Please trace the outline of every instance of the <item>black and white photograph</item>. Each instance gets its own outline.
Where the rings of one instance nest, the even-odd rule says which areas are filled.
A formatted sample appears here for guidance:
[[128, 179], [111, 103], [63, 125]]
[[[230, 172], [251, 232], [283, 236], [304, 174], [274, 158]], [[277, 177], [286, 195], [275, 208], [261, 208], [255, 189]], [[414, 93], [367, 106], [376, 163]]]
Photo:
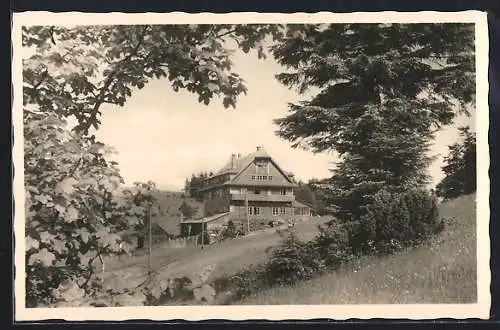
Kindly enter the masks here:
[[456, 13], [250, 14], [117, 14], [27, 12], [13, 14], [14, 156], [15, 319], [20, 320], [232, 319], [385, 318], [488, 318], [490, 305], [487, 64], [488, 40], [485, 14], [472, 11]]

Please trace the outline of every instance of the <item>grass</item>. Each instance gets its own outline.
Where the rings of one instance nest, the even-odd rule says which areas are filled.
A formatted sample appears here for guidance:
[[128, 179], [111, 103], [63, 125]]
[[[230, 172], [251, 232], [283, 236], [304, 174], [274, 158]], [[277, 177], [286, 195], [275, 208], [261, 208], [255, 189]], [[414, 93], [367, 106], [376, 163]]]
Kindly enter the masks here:
[[[177, 278], [195, 275], [206, 265], [215, 263], [216, 267], [209, 280], [234, 274], [244, 268], [265, 262], [267, 257], [265, 250], [280, 243], [281, 237], [275, 232], [270, 232], [222, 242], [214, 245], [206, 246], [202, 249], [192, 246], [176, 249], [167, 247], [163, 244], [156, 245], [152, 252], [152, 265], [155, 272], [163, 278]], [[121, 289], [126, 288], [132, 288], [143, 282], [147, 275], [148, 265], [148, 255], [139, 256], [125, 256], [120, 259], [115, 258], [106, 262], [106, 269], [101, 275], [104, 281], [103, 285], [107, 288]], [[309, 222], [298, 223], [294, 228], [304, 239], [312, 237], [317, 230], [317, 225], [326, 221], [326, 218], [315, 218]]]
[[198, 210], [196, 216], [201, 216], [203, 211], [203, 204], [193, 198], [186, 197], [182, 198], [183, 193], [166, 191], [160, 191], [155, 194], [155, 197], [159, 205], [162, 214], [153, 217], [153, 221], [157, 223], [163, 230], [170, 234], [174, 235], [179, 234], [180, 228], [179, 229], [180, 215], [179, 208], [184, 201]]
[[[227, 302], [222, 291], [216, 302], [222, 304], [228, 303], [242, 305], [307, 304], [380, 304], [437, 303], [473, 303], [477, 300], [476, 259], [476, 210], [475, 195], [469, 195], [444, 203], [440, 205], [440, 214], [447, 219], [445, 230], [439, 235], [421, 246], [384, 257], [363, 257], [347, 265], [338, 271], [292, 286], [264, 289], [245, 299], [236, 301]], [[278, 245], [282, 238], [277, 233], [261, 233], [261, 234], [228, 241], [203, 248], [189, 247], [178, 249], [166, 248], [159, 245], [153, 250], [152, 262], [155, 270], [162, 278], [190, 277], [198, 273], [206, 264], [216, 264], [215, 270], [210, 276], [208, 282], [223, 278], [227, 278], [254, 265], [265, 263], [267, 257], [266, 248]], [[113, 261], [103, 275], [106, 287], [121, 288], [132, 288], [145, 280], [147, 272], [147, 256], [135, 256]], [[322, 223], [327, 219], [323, 218], [295, 225], [295, 231], [304, 238], [311, 238], [317, 230], [317, 223]]]
[[393, 304], [426, 303], [472, 303], [477, 300], [476, 257], [476, 210], [475, 195], [469, 195], [444, 203], [440, 207], [440, 214], [449, 220], [442, 234], [421, 246], [389, 256], [377, 258], [363, 257], [339, 271], [328, 274], [313, 280], [303, 282], [291, 287], [277, 287], [262, 291], [241, 301], [232, 302], [236, 304], [265, 305], [284, 304]]

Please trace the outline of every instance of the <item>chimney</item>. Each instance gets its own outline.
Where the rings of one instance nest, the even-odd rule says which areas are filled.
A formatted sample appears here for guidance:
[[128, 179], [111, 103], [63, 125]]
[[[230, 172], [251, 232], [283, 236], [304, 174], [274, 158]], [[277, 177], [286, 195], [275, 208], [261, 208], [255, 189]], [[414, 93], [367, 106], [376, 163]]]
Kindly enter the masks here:
[[256, 149], [258, 151], [262, 150], [261, 149], [261, 146], [257, 146]]
[[231, 169], [234, 169], [235, 167], [235, 162], [236, 154], [232, 154], [231, 157]]

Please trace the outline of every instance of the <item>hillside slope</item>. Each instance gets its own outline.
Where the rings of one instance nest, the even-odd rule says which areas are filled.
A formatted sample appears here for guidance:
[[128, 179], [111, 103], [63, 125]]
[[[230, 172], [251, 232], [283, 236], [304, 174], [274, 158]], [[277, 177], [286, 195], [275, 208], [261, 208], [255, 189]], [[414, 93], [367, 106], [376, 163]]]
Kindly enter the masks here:
[[179, 224], [181, 217], [179, 209], [183, 202], [187, 203], [191, 206], [197, 209], [197, 213], [194, 217], [201, 217], [203, 212], [203, 203], [197, 201], [193, 198], [183, 197], [183, 193], [179, 192], [161, 191], [154, 194], [160, 208], [160, 214], [151, 218], [152, 220], [158, 224], [163, 230], [172, 235], [176, 235], [179, 234]]
[[381, 303], [385, 304], [418, 303], [473, 303], [477, 300], [476, 243], [476, 204], [474, 195], [467, 195], [440, 205], [440, 214], [448, 219], [444, 232], [433, 240], [412, 250], [381, 258], [364, 258], [347, 269], [332, 273], [313, 280], [304, 282], [292, 287], [275, 288], [263, 291], [243, 301], [234, 302], [234, 304], [250, 304], [254, 305], [269, 304], [372, 304]]

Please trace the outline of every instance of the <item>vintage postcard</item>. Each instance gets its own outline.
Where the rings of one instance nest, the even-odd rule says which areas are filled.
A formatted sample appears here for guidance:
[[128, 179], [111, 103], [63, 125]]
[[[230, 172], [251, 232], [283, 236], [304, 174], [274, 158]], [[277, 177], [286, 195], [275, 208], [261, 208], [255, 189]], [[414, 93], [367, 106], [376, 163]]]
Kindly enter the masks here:
[[15, 319], [21, 321], [52, 319], [78, 320], [181, 319], [276, 320], [402, 318], [489, 318], [490, 301], [488, 109], [488, 40], [486, 14], [470, 11], [453, 13], [419, 12], [280, 14], [240, 13], [225, 14], [147, 13], [141, 14], [24, 12], [13, 16], [14, 155]]

